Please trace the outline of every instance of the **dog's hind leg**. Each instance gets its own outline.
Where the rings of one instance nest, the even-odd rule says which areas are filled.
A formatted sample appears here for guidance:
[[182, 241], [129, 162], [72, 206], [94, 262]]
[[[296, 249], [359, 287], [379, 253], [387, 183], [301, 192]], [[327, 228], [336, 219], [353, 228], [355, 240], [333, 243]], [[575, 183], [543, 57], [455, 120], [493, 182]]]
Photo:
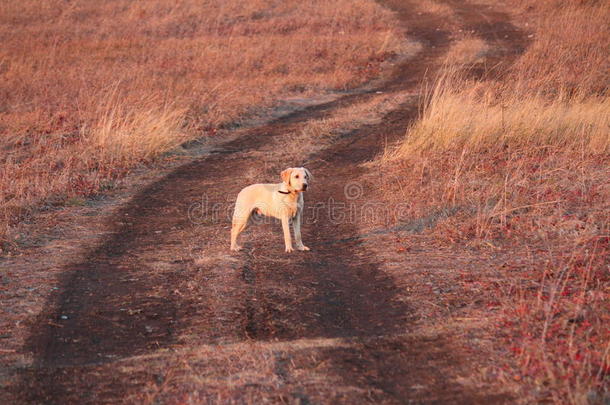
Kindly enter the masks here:
[[247, 226], [250, 214], [246, 215], [238, 212], [237, 207], [233, 216], [231, 232], [231, 245], [230, 250], [238, 251], [242, 248], [237, 243], [237, 239], [239, 235]]

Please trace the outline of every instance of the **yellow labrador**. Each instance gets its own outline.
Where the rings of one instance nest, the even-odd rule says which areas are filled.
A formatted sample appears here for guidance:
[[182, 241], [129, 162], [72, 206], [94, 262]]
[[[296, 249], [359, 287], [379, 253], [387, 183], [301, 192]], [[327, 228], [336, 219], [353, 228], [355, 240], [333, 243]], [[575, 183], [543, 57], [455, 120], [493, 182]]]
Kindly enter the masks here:
[[255, 184], [248, 186], [241, 190], [237, 197], [232, 223], [231, 236], [231, 250], [239, 251], [242, 247], [237, 244], [237, 237], [245, 228], [251, 215], [255, 213], [280, 219], [282, 224], [286, 252], [293, 252], [289, 223], [293, 224], [296, 246], [297, 250], [310, 250], [302, 243], [301, 234], [301, 225], [304, 202], [302, 193], [307, 189], [311, 174], [308, 169], [302, 168], [288, 168], [281, 172], [282, 183], [276, 184]]

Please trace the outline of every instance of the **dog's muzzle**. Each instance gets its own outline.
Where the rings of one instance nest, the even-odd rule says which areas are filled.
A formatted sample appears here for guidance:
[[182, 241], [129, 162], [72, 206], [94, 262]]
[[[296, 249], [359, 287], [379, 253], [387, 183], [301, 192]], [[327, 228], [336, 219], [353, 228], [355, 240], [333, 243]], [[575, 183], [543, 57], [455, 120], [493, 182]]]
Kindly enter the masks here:
[[303, 184], [302, 187], [302, 191], [305, 191], [307, 189], [308, 185], [307, 184]]

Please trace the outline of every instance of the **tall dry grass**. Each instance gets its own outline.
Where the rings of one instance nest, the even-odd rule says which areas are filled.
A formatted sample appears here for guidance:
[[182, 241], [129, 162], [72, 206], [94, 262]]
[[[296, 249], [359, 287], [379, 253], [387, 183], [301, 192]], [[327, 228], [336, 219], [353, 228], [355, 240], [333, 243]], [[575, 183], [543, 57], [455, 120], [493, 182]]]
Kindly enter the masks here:
[[503, 94], [499, 97], [497, 86], [490, 87], [487, 83], [465, 80], [460, 76], [461, 71], [454, 66], [445, 71], [443, 76], [437, 81], [420, 120], [410, 129], [406, 140], [395, 153], [399, 156], [411, 156], [423, 153], [456, 150], [466, 153], [495, 152], [508, 149], [523, 148], [546, 148], [575, 149], [587, 155], [607, 155], [610, 151], [610, 97], [592, 95], [576, 99], [563, 92], [553, 96], [546, 96], [536, 93], [525, 94], [508, 89], [503, 89]]
[[527, 94], [538, 91], [552, 96], [562, 92], [576, 97], [585, 97], [591, 95], [607, 95], [610, 78], [610, 64], [608, 60], [610, 16], [607, 3], [602, 0], [542, 0], [534, 2], [523, 0], [512, 0], [508, 3], [519, 12], [524, 29], [533, 28], [533, 39], [527, 50], [512, 68], [510, 79], [515, 82], [514, 89]]
[[232, 0], [169, 0], [99, 2], [90, 0], [62, 1], [0, 1], [0, 150], [0, 242], [11, 240], [10, 227], [37, 206], [61, 202], [72, 196], [96, 192], [137, 163], [153, 158], [189, 138], [205, 135], [285, 96], [345, 88], [359, 84], [376, 74], [382, 62], [401, 48], [392, 15], [371, 0], [318, 0], [307, 2], [266, 0], [244, 1]]
[[496, 271], [504, 276], [501, 294], [488, 297], [495, 312], [483, 314], [496, 322], [497, 337], [519, 366], [516, 379], [524, 381], [527, 398], [558, 403], [602, 403], [609, 398], [607, 382], [610, 370], [610, 299], [610, 259], [610, 99], [608, 93], [607, 45], [610, 41], [607, 9], [603, 3], [595, 1], [570, 2], [550, 0], [532, 3], [517, 0], [509, 2], [523, 27], [532, 30], [532, 43], [508, 70], [485, 79], [472, 80], [468, 66], [460, 65], [462, 52], [456, 51], [424, 104], [420, 119], [414, 123], [397, 149], [386, 152], [382, 160], [387, 172], [401, 179], [403, 194], [399, 197], [410, 202], [412, 218], [438, 216], [438, 212], [451, 213], [438, 218], [430, 232], [441, 240], [491, 249], [510, 258]]

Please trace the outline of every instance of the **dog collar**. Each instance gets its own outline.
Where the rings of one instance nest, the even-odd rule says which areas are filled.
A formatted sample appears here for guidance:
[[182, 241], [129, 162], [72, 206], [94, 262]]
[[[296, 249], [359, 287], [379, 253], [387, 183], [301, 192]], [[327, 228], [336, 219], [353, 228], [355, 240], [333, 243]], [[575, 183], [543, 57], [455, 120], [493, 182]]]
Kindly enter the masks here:
[[289, 195], [287, 194], [291, 194], [291, 192], [286, 191], [278, 190], [279, 193]]

